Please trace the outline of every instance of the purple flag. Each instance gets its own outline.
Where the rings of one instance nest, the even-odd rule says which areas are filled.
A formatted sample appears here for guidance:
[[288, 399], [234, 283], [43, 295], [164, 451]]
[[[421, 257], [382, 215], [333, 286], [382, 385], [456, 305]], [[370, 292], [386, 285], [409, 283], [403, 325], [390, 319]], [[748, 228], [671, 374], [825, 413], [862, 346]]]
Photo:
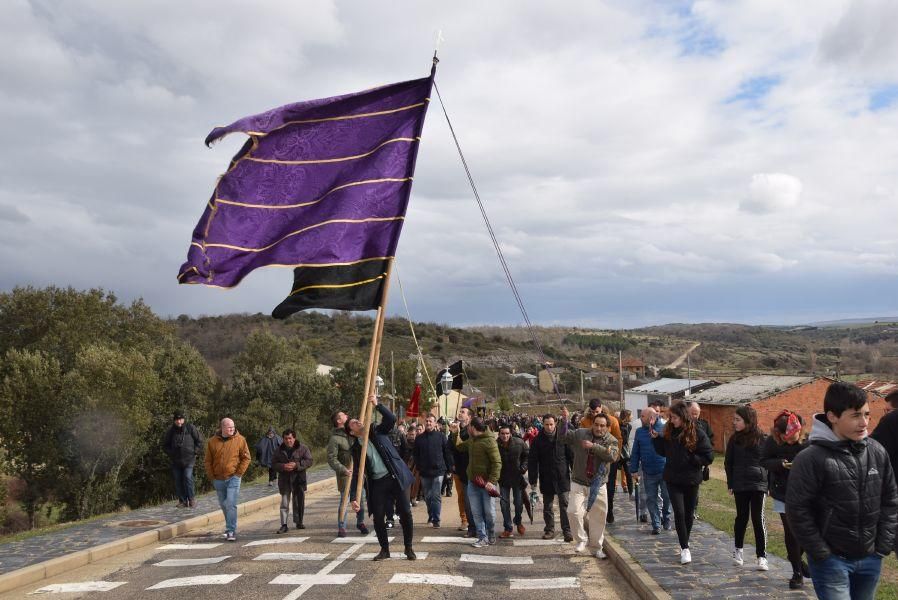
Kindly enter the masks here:
[[409, 198], [416, 157], [434, 73], [430, 77], [385, 86], [358, 93], [291, 104], [214, 129], [206, 139], [207, 145], [235, 131], [250, 136], [220, 179], [194, 231], [186, 260], [179, 272], [178, 283], [234, 287], [253, 269], [265, 266], [294, 266], [295, 282], [290, 295], [274, 313], [280, 318], [303, 308], [318, 307], [357, 310], [377, 307], [388, 261], [394, 256]]

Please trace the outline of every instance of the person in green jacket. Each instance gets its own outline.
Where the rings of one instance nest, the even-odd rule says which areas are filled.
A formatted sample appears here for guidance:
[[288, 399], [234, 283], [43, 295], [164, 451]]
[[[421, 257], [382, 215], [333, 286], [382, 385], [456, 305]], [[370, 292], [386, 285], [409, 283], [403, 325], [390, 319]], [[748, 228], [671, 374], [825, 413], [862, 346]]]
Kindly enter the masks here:
[[489, 430], [481, 417], [473, 417], [468, 426], [469, 439], [461, 441], [458, 434], [458, 424], [452, 426], [452, 441], [458, 449], [468, 454], [469, 458], [467, 473], [468, 482], [466, 492], [470, 499], [472, 517], [476, 527], [478, 540], [471, 545], [476, 548], [482, 548], [496, 543], [495, 524], [496, 511], [494, 498], [499, 496], [498, 484], [502, 463], [496, 439]]
[[[334, 427], [327, 446], [327, 458], [329, 466], [334, 470], [338, 489], [340, 493], [341, 503], [352, 473], [352, 455], [350, 449], [350, 441], [344, 429], [344, 425], [348, 417], [343, 411], [336, 411], [331, 416], [331, 420]], [[365, 523], [365, 507], [364, 489], [361, 496], [360, 509], [356, 514], [357, 528], [364, 535], [368, 535], [369, 531]], [[338, 504], [338, 537], [346, 537], [346, 513], [349, 509], [349, 502], [347, 501], [345, 510], [340, 515], [340, 508]]]

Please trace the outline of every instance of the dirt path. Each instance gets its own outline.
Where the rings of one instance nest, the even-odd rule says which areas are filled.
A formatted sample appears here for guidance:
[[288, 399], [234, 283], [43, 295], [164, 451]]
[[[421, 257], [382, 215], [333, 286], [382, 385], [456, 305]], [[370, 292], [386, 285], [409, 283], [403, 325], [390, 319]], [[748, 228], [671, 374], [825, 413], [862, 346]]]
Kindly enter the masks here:
[[676, 359], [665, 368], [675, 369], [686, 360], [689, 354], [699, 346], [701, 345], [701, 342], [696, 342]]

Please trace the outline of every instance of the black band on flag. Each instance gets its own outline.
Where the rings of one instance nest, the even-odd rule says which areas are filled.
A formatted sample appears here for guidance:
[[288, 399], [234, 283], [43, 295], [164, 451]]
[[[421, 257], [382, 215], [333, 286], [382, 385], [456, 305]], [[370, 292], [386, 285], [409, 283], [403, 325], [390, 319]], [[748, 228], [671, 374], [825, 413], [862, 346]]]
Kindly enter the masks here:
[[334, 309], [355, 311], [360, 310], [375, 310], [379, 306], [386, 277], [389, 259], [367, 260], [349, 265], [330, 265], [318, 267], [299, 267], [294, 270], [294, 283], [290, 295], [273, 310], [272, 317], [282, 319], [301, 310], [312, 308]]

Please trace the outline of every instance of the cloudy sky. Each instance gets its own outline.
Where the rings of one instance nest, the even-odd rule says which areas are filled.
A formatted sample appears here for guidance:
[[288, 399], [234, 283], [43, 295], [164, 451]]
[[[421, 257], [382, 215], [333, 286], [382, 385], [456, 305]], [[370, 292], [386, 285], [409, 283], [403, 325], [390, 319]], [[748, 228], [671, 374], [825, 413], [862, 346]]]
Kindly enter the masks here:
[[[791, 323], [854, 317], [898, 315], [898, 43], [891, 27], [898, 19], [898, 3], [888, 0], [816, 0], [812, 3], [752, 0], [678, 2], [670, 0], [427, 2], [228, 1], [6, 0], [0, 4], [0, 127], [0, 290], [49, 284], [108, 288], [125, 300], [143, 297], [160, 315], [268, 312], [288, 293], [293, 275], [285, 269], [259, 269], [231, 292], [175, 284], [192, 232], [217, 178], [244, 140], [235, 135], [207, 150], [202, 140], [213, 127], [284, 104], [427, 75], [437, 29], [444, 32], [437, 83], [530, 316], [535, 323], [625, 327], [671, 322]], [[455, 324], [521, 323], [437, 102], [433, 102], [425, 126], [412, 197], [398, 253], [398, 271], [414, 319]], [[405, 312], [394, 280], [389, 312]]]

